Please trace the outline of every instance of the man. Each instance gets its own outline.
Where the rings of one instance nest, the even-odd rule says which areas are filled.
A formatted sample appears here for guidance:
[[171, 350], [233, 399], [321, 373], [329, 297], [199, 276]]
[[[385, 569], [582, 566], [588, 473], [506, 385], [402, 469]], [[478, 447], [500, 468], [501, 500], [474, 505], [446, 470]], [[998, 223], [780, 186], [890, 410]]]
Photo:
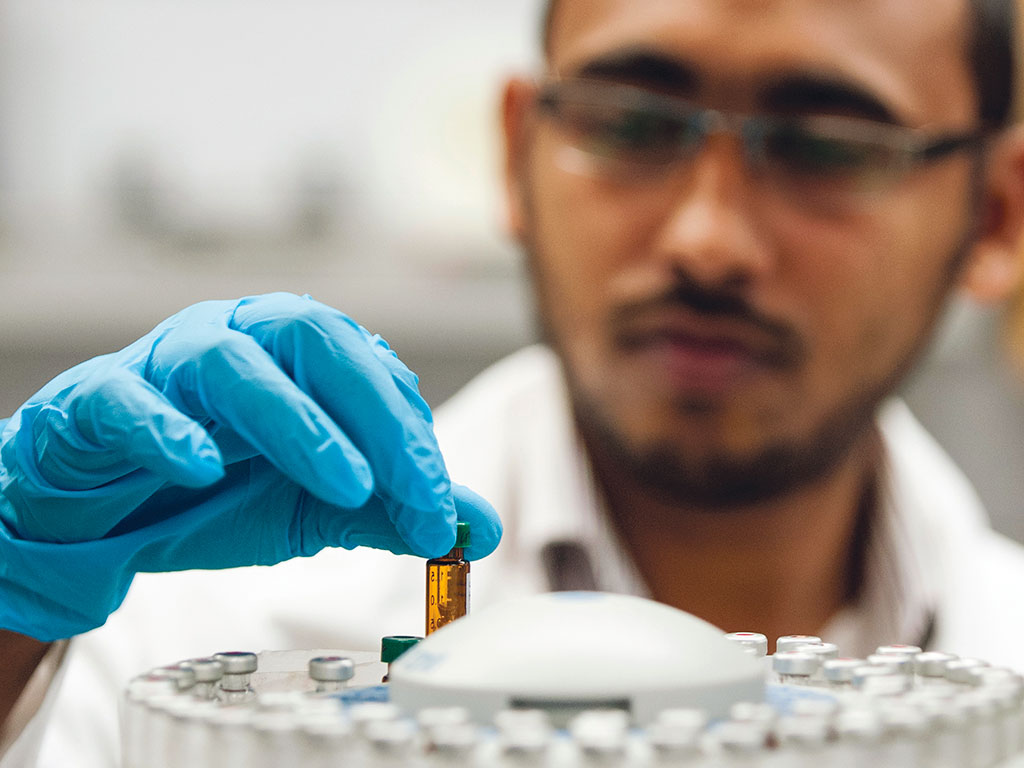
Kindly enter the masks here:
[[[1024, 624], [1020, 602], [1002, 597], [1024, 582], [1021, 550], [987, 530], [969, 487], [899, 404], [884, 402], [925, 341], [946, 298], [960, 286], [985, 299], [998, 298], [1013, 286], [1024, 201], [1024, 142], [1008, 130], [1011, 10], [1005, 3], [961, 0], [557, 0], [547, 21], [546, 70], [538, 80], [511, 81], [503, 99], [511, 227], [527, 252], [549, 347], [526, 350], [484, 374], [446, 408], [436, 426], [450, 473], [492, 501], [506, 519], [504, 542], [474, 573], [474, 602], [551, 588], [593, 587], [646, 593], [732, 630], [822, 633], [854, 654], [888, 641], [914, 642], [1024, 667], [1015, 631]], [[59, 381], [17, 414], [4, 433], [8, 527], [22, 540], [109, 542], [136, 535], [123, 572], [272, 562], [325, 546], [366, 543], [423, 554], [446, 545], [456, 513], [488, 532], [482, 555], [498, 538], [486, 505], [466, 490], [450, 496], [413, 379], [380, 344], [328, 310], [292, 297], [267, 297], [187, 311], [129, 350]], [[106, 626], [75, 641], [45, 755], [55, 761], [113, 749], [99, 710], [125, 675], [154, 663], [228, 647], [365, 647], [382, 632], [417, 630], [421, 563], [358, 550], [290, 561], [269, 571], [143, 576]], [[285, 447], [225, 401], [252, 402], [243, 382], [256, 357], [272, 395], [258, 400], [270, 424], [285, 423]], [[44, 640], [67, 633], [66, 609], [93, 593], [79, 589], [36, 622]], [[95, 623], [121, 599], [127, 580], [117, 578], [80, 624]], [[283, 520], [230, 543], [217, 533], [274, 518], [271, 509], [286, 509]], [[323, 475], [317, 445], [330, 455], [337, 483]], [[208, 527], [203, 511], [210, 498], [224, 521]], [[411, 460], [388, 459], [398, 445]]]
[[986, 113], [985, 91], [972, 86], [970, 5], [946, 2], [913, 23], [913, 37], [892, 39], [914, 4], [734, 3], [564, 3], [554, 9], [548, 40], [548, 75], [539, 86], [513, 83], [506, 95], [513, 226], [527, 246], [547, 336], [563, 361], [576, 423], [607, 505], [608, 517], [652, 595], [725, 626], [756, 625], [771, 636], [795, 625], [820, 629], [860, 591], [866, 536], [887, 491], [874, 414], [921, 347], [945, 299], [959, 281], [983, 295], [1003, 291], [1016, 268], [1019, 166], [1008, 145], [978, 145], [979, 128], [1000, 118]]

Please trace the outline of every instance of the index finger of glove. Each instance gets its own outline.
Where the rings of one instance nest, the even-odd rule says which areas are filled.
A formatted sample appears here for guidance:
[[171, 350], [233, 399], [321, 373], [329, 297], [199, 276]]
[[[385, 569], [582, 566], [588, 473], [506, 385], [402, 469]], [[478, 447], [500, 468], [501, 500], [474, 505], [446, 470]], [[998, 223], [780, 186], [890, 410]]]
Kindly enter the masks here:
[[418, 384], [419, 380], [417, 375], [409, 369], [381, 336], [377, 335], [372, 335], [360, 328], [367, 338], [376, 357], [391, 373], [392, 379], [409, 404], [428, 423], [433, 424], [433, 418], [428, 405], [419, 392]]
[[394, 505], [396, 526], [414, 547], [431, 552], [454, 536], [455, 511], [449, 478], [429, 421], [398, 387], [389, 368], [378, 359], [371, 337], [346, 315], [310, 299], [284, 294], [243, 299], [235, 310], [230, 326], [251, 336], [274, 358], [278, 365], [336, 421], [369, 461], [375, 478], [377, 492], [402, 503]]
[[[396, 554], [411, 554], [423, 557], [433, 557], [445, 554], [456, 542], [450, 541], [446, 550], [424, 551], [413, 544], [400, 534], [392, 522], [386, 501], [374, 495], [363, 507], [357, 510], [341, 509], [313, 501], [303, 505], [300, 525], [291, 527], [301, 534], [301, 544], [293, 544], [293, 551], [303, 554], [313, 554], [323, 546], [353, 548], [360, 546], [388, 550]], [[480, 496], [464, 486], [454, 485], [453, 489], [457, 519], [470, 524], [471, 545], [465, 549], [464, 556], [471, 561], [490, 555], [499, 543], [502, 533], [502, 524], [492, 506]]]
[[307, 393], [303, 392], [251, 337], [222, 327], [209, 330], [201, 340], [191, 334], [169, 335], [155, 349], [148, 367], [150, 380], [173, 402], [196, 419], [208, 419], [232, 429], [292, 480], [327, 502], [356, 506], [364, 504], [374, 485], [366, 460], [344, 432]]

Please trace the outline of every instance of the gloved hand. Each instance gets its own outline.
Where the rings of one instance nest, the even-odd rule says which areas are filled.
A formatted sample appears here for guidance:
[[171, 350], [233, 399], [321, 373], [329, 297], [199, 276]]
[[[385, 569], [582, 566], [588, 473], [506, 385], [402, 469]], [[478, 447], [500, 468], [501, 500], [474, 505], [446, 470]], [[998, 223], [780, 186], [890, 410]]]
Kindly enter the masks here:
[[467, 488], [451, 485], [433, 434], [430, 410], [417, 391], [417, 379], [385, 344], [342, 314], [305, 296], [273, 294], [234, 301], [207, 301], [181, 311], [120, 352], [92, 359], [58, 376], [20, 408], [0, 432], [0, 626], [44, 640], [70, 636], [102, 624], [123, 600], [135, 572], [228, 568], [312, 555], [325, 547], [365, 546], [436, 557], [454, 546], [456, 518], [471, 522], [473, 543], [466, 554], [473, 559], [489, 554], [498, 544], [502, 526], [490, 505]]

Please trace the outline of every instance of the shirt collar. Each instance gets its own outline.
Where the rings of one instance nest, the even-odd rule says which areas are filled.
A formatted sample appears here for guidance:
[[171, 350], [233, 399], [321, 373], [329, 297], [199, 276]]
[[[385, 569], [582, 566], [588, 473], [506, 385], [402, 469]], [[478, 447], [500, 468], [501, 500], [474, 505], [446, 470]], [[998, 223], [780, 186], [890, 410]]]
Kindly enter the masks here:
[[922, 547], [926, 545], [914, 524], [913, 499], [906, 498], [905, 490], [894, 480], [896, 469], [893, 465], [891, 452], [886, 444], [885, 462], [880, 475], [876, 504], [871, 518], [864, 562], [863, 581], [855, 601], [835, 615], [822, 632], [824, 638], [839, 645], [845, 655], [862, 657], [874, 652], [879, 645], [897, 643], [927, 646], [935, 621], [936, 597], [932, 581], [928, 579]]

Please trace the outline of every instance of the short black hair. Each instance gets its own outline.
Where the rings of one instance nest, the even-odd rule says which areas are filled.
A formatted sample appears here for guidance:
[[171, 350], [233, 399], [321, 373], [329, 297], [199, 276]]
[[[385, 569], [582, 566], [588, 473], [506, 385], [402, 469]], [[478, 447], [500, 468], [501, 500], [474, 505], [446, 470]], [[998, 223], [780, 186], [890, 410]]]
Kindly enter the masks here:
[[984, 125], [995, 127], [1007, 126], [1014, 118], [1014, 105], [1018, 74], [1016, 60], [1020, 53], [1016, 46], [1017, 20], [1016, 0], [969, 0], [972, 27], [970, 31], [968, 55], [979, 103], [979, 117]]
[[[982, 124], [992, 128], [1006, 127], [1014, 118], [1015, 96], [1017, 75], [1015, 57], [1019, 54], [1015, 40], [1017, 27], [1016, 0], [968, 0], [971, 23], [968, 41], [968, 58], [979, 102], [979, 117]], [[550, 50], [550, 41], [557, 0], [546, 0], [542, 32], [543, 51], [547, 54]]]

